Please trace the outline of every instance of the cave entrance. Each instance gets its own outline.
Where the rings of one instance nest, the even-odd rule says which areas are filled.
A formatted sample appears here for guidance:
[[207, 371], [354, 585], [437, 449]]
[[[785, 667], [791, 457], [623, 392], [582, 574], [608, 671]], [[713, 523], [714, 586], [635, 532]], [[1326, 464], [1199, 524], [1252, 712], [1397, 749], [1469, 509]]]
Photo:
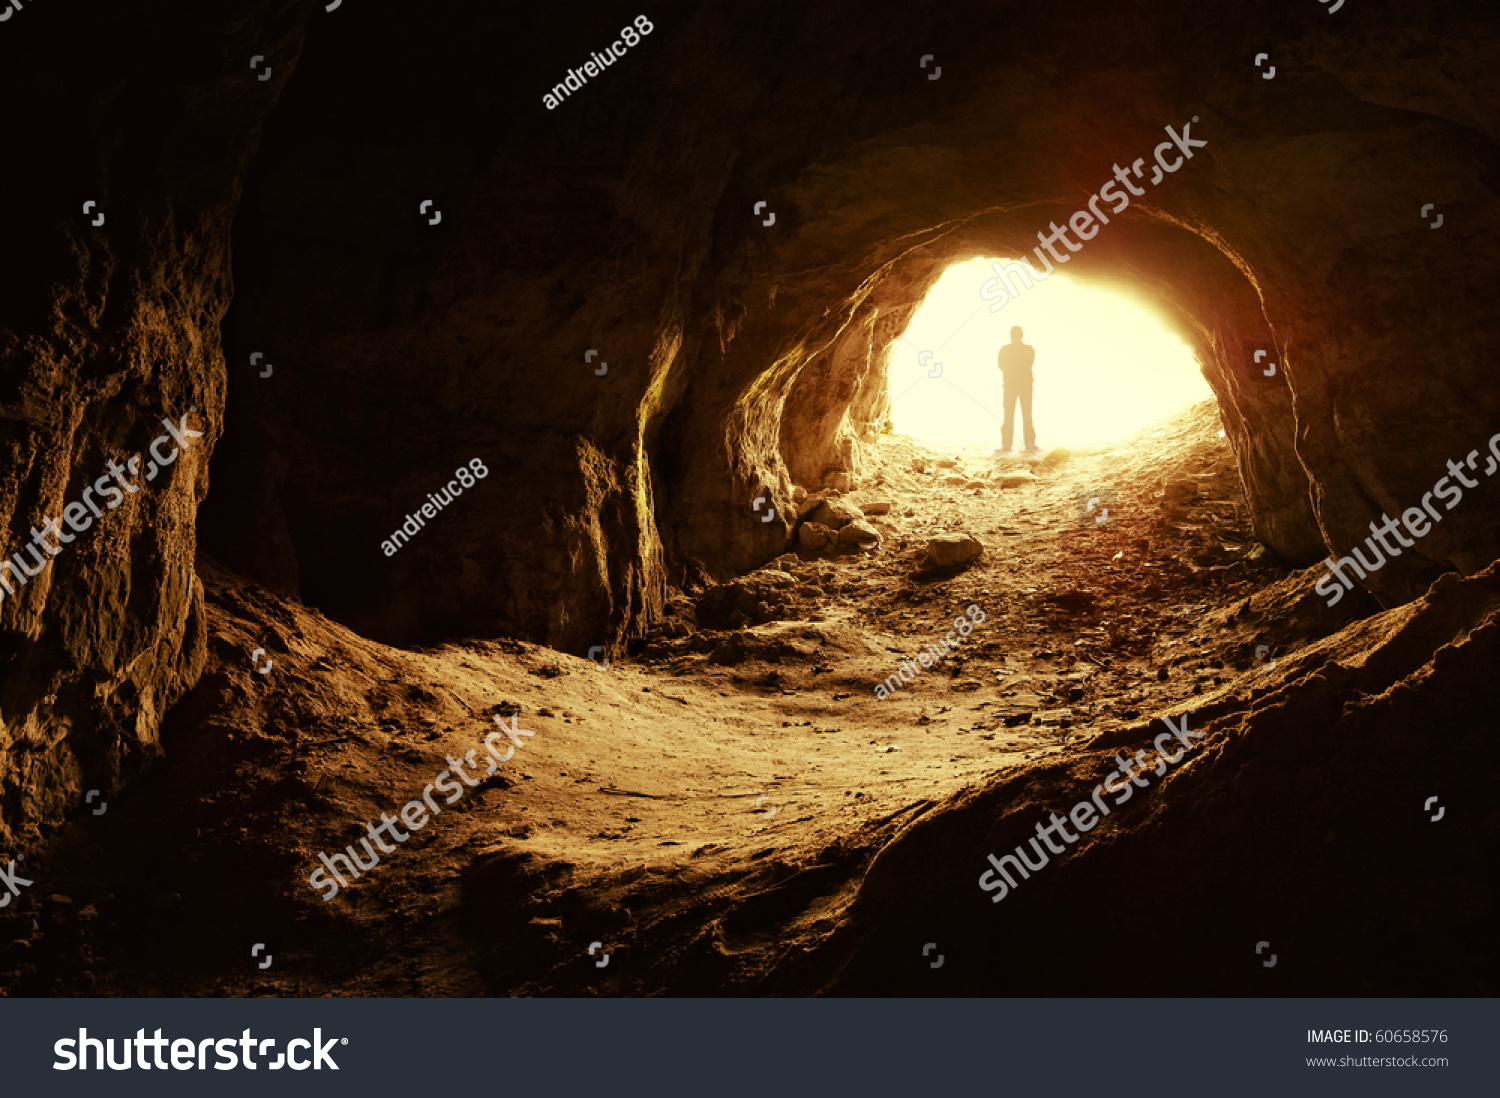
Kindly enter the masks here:
[[[1023, 341], [1034, 348], [1034, 417], [1039, 448], [1086, 446], [1127, 437], [1213, 395], [1190, 347], [1147, 306], [1124, 294], [1056, 273], [1027, 287], [1012, 273], [1009, 283], [1020, 292], [996, 300], [994, 263], [1007, 264], [1006, 259], [976, 258], [951, 266], [937, 279], [888, 351], [890, 394], [889, 429], [914, 439], [946, 445], [999, 447], [1004, 411], [1002, 382], [996, 354], [1017, 326], [1023, 329]], [[1018, 411], [1014, 446], [1023, 446]], [[988, 282], [990, 298], [980, 295]]]

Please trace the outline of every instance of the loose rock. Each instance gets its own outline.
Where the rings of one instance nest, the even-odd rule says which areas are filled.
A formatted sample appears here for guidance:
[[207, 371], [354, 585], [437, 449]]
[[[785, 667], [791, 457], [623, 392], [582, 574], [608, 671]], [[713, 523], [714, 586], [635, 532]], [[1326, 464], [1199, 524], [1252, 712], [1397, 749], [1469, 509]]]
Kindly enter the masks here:
[[870, 548], [878, 546], [882, 540], [880, 533], [871, 525], [862, 521], [855, 521], [844, 527], [838, 532], [838, 544], [843, 547]]
[[965, 534], [945, 534], [930, 539], [927, 546], [926, 562], [938, 568], [957, 567], [981, 557], [984, 547], [977, 539]]
[[859, 508], [846, 501], [838, 499], [825, 499], [808, 514], [808, 523], [817, 524], [836, 530], [863, 518], [863, 513]]
[[838, 536], [835, 530], [818, 522], [808, 521], [801, 526], [798, 532], [798, 549], [806, 554], [818, 554], [827, 552], [836, 545]]

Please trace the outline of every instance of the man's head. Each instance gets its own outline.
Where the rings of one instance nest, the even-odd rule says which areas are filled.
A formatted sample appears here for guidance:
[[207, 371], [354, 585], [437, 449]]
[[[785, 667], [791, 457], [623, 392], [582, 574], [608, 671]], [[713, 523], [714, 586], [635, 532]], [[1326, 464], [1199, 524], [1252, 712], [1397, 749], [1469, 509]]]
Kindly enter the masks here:
[[1011, 343], [1019, 343], [1022, 341], [1023, 331], [1021, 327], [1017, 326], [1014, 326], [1010, 329]]

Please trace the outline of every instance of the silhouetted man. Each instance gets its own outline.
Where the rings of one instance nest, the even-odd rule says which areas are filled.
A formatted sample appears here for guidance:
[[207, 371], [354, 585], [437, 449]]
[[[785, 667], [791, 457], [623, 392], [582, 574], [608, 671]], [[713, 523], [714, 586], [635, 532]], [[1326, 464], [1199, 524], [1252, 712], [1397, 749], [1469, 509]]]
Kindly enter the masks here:
[[1032, 453], [1037, 451], [1032, 411], [1034, 348], [1022, 342], [1023, 330], [1018, 326], [1010, 329], [1011, 341], [999, 350], [998, 362], [1003, 378], [1003, 395], [1004, 417], [1002, 429], [1002, 453], [1010, 453], [1012, 449], [1015, 407], [1019, 400], [1023, 421], [1025, 452]]

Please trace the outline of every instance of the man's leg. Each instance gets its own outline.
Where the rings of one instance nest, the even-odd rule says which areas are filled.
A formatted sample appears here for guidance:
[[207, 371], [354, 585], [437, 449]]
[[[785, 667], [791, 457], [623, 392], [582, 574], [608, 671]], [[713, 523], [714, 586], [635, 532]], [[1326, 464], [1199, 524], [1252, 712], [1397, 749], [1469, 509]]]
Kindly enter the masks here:
[[1014, 421], [1014, 414], [1017, 397], [1017, 392], [1007, 383], [1004, 387], [1003, 399], [1004, 417], [1002, 427], [1002, 449], [1008, 451], [1012, 448]]
[[1025, 444], [1026, 449], [1031, 450], [1036, 449], [1036, 438], [1032, 414], [1032, 407], [1033, 387], [1029, 380], [1020, 390], [1019, 397], [1022, 415]]

